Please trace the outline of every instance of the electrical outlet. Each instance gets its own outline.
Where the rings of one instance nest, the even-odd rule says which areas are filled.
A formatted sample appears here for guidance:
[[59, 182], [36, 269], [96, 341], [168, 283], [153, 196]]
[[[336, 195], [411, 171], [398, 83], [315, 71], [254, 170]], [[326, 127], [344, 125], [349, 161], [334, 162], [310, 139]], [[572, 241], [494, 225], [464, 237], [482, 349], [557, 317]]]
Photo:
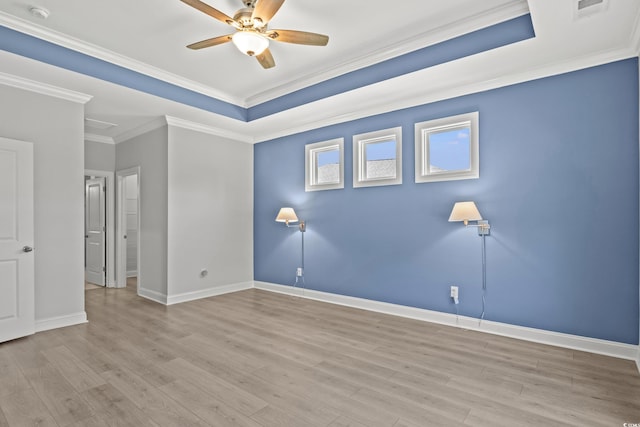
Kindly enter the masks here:
[[459, 296], [458, 291], [459, 291], [458, 286], [451, 286], [450, 289], [450, 297], [454, 299], [458, 299]]
[[296, 276], [298, 277], [302, 277], [303, 275], [303, 269], [299, 267], [300, 268], [297, 268], [296, 272]]

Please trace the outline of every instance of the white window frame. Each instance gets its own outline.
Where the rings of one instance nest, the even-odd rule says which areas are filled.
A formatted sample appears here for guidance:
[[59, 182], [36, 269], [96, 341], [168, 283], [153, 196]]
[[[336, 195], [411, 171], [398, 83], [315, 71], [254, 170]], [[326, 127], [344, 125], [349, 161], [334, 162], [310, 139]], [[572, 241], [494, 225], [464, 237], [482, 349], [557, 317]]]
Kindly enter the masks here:
[[[305, 192], [340, 189], [344, 189], [344, 138], [337, 138], [331, 140], [309, 144], [305, 145]], [[336, 150], [337, 148], [339, 152], [339, 183], [327, 183], [325, 184], [317, 182], [318, 177], [317, 168], [317, 153]]]
[[[396, 127], [387, 129], [355, 135], [353, 137], [353, 188], [365, 187], [393, 185], [402, 184], [402, 127]], [[396, 156], [395, 160], [396, 164], [396, 176], [392, 178], [366, 178], [366, 144], [373, 144], [390, 140], [394, 139], [396, 143]]]
[[[415, 125], [415, 182], [418, 183], [472, 179], [479, 179], [479, 112], [470, 113], [417, 123]], [[430, 161], [429, 156], [429, 134], [450, 130], [467, 126], [470, 130], [470, 168], [466, 170], [462, 170], [433, 172], [429, 170]]]

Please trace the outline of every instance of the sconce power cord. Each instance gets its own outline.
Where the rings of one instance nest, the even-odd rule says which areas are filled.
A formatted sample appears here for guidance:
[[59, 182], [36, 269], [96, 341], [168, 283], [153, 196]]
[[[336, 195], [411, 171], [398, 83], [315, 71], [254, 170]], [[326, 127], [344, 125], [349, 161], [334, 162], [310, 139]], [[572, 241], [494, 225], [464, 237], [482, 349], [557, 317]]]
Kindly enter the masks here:
[[301, 255], [301, 264], [302, 274], [300, 275], [296, 274], [295, 282], [294, 284], [294, 288], [298, 287], [298, 285], [301, 285], [302, 293], [304, 297], [304, 293], [306, 286], [304, 278], [304, 267], [305, 269], [304, 260], [305, 259], [304, 252], [304, 237], [305, 233], [303, 231], [301, 234], [301, 248], [302, 246]]
[[485, 316], [486, 294], [486, 242], [485, 235], [482, 235], [482, 311], [481, 316], [479, 321], [479, 325], [480, 325]]

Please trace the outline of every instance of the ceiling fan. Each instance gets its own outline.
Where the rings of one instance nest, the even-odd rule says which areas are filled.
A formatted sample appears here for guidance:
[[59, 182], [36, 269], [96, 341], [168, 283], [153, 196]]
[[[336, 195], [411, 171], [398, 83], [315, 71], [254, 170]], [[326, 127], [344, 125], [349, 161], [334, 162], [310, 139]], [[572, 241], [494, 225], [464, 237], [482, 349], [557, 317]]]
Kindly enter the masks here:
[[327, 45], [329, 37], [321, 34], [292, 30], [269, 30], [266, 26], [283, 4], [285, 0], [243, 0], [245, 7], [238, 10], [232, 18], [203, 2], [199, 0], [180, 0], [184, 3], [214, 18], [235, 28], [235, 33], [216, 37], [200, 41], [186, 46], [191, 49], [200, 49], [218, 45], [232, 41], [241, 52], [249, 56], [255, 56], [263, 68], [267, 69], [275, 66], [275, 61], [268, 47], [271, 40], [282, 42], [306, 45], [323, 46]]

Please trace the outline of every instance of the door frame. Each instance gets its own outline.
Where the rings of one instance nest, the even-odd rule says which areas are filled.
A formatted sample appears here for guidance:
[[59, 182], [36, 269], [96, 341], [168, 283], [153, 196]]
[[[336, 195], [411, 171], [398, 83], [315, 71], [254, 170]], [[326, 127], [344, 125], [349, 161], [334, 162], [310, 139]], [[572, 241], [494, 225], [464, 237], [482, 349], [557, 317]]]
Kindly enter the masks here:
[[114, 214], [115, 210], [114, 173], [111, 171], [103, 171], [99, 170], [85, 169], [84, 174], [86, 176], [105, 177], [105, 202], [106, 212], [105, 222], [106, 228], [106, 272], [105, 283], [106, 287], [117, 287], [116, 278], [116, 268], [115, 227], [115, 221]]
[[141, 217], [140, 170], [140, 166], [134, 167], [116, 171], [117, 198], [116, 209], [117, 222], [116, 227], [116, 279], [117, 287], [126, 287], [127, 277], [126, 260], [127, 242], [124, 237], [126, 234], [126, 211], [125, 207], [126, 203], [125, 178], [132, 175], [137, 175], [137, 240], [136, 244], [137, 252], [137, 285], [136, 292], [138, 295], [143, 279], [143, 272], [141, 258]]

